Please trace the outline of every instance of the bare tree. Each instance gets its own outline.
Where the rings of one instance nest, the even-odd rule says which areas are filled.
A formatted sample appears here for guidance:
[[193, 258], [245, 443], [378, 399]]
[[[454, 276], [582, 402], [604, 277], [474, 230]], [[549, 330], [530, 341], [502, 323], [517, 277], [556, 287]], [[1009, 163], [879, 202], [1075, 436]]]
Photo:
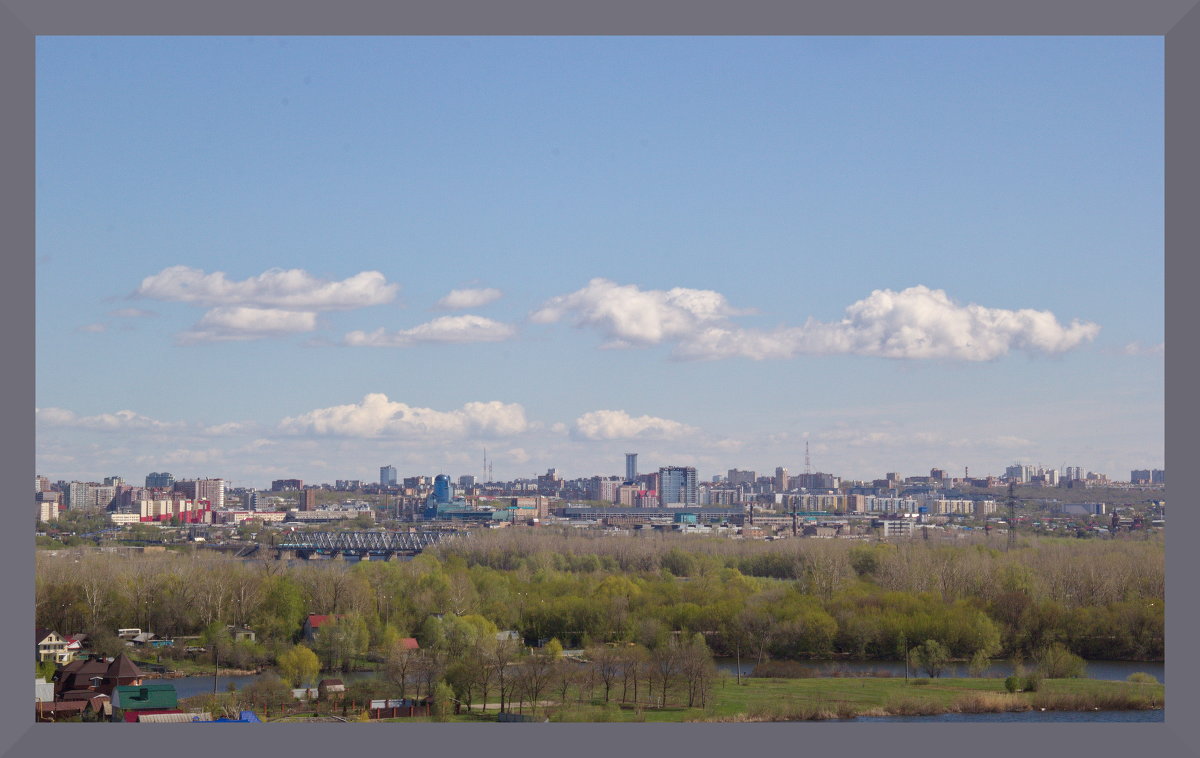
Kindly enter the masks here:
[[598, 645], [591, 648], [586, 652], [590, 667], [597, 677], [604, 685], [604, 699], [605, 703], [609, 702], [611, 689], [616, 679], [620, 675], [622, 667], [621, 653], [617, 649], [604, 645]]

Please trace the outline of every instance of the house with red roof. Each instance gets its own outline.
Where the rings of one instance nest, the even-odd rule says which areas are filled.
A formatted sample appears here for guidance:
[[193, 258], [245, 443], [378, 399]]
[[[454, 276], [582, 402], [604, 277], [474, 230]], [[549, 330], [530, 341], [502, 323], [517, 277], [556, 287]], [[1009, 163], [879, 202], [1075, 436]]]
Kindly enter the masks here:
[[90, 699], [98, 694], [110, 695], [117, 686], [141, 685], [143, 678], [142, 671], [123, 653], [109, 663], [103, 660], [75, 660], [55, 672], [53, 679], [55, 686], [55, 701]]
[[338, 620], [345, 618], [345, 614], [310, 614], [305, 620], [303, 628], [303, 636], [306, 641], [311, 642], [315, 640], [321, 627], [331, 621]]

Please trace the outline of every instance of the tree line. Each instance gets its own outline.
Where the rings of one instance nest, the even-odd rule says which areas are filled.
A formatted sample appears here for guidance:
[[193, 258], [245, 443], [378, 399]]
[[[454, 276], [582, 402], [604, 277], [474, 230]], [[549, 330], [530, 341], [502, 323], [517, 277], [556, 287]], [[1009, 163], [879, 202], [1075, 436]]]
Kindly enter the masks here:
[[[65, 632], [89, 632], [101, 648], [120, 649], [116, 628], [142, 626], [162, 637], [197, 635], [218, 647], [221, 660], [243, 667], [270, 663], [301, 641], [302, 622], [310, 612], [341, 617], [311, 645], [324, 670], [394, 666], [400, 639], [415, 637], [426, 655], [446, 651], [441, 675], [469, 694], [493, 682], [466, 683], [461, 669], [479, 639], [512, 629], [523, 647], [539, 647], [554, 638], [566, 649], [642, 650], [646, 656], [700, 639], [711, 653], [757, 662], [818, 658], [899, 659], [906, 641], [934, 640], [958, 660], [1034, 654], [1056, 643], [1084, 658], [1157, 659], [1163, 655], [1164, 558], [1162, 539], [1101, 542], [1029, 537], [1012, 553], [979, 542], [949, 545], [919, 540], [889, 543], [802, 539], [766, 543], [687, 535], [609, 536], [566, 531], [513, 529], [484, 532], [440, 545], [407, 562], [307, 562], [293, 566], [273, 559], [241, 560], [200, 550], [134, 555], [81, 551], [76, 562], [68, 554], [37, 555], [36, 624]], [[232, 643], [226, 626], [253, 628], [257, 641]], [[163, 648], [160, 655], [180, 655], [182, 651]]]

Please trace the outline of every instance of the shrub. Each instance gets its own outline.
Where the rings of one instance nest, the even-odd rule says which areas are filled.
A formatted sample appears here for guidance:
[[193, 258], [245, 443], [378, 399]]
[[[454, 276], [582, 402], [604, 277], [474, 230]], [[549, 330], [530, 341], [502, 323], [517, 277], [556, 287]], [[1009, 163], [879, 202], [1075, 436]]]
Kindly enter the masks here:
[[1042, 678], [1040, 674], [1035, 673], [1024, 678], [1024, 690], [1030, 692], [1037, 692], [1039, 689], [1041, 684]]
[[1035, 657], [1037, 672], [1047, 678], [1068, 678], [1083, 677], [1086, 666], [1082, 658], [1073, 653], [1060, 643], [1055, 643], [1038, 651]]
[[1150, 674], [1143, 672], [1136, 672], [1131, 674], [1127, 677], [1127, 681], [1132, 683], [1147, 684], [1157, 684], [1158, 682], [1157, 678]]
[[1022, 683], [1022, 678], [1015, 675], [1005, 678], [1005, 688], [1010, 693], [1019, 691]]

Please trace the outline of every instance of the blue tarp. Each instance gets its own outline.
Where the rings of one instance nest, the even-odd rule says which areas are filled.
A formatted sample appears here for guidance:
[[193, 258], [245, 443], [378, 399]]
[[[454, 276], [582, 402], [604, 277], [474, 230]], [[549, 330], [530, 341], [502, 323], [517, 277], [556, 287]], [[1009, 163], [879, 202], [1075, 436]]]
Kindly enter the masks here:
[[221, 718], [206, 722], [202, 722], [198, 721], [193, 723], [218, 723], [222, 722], [227, 723], [263, 723], [252, 711], [244, 710], [241, 711], [238, 719]]

